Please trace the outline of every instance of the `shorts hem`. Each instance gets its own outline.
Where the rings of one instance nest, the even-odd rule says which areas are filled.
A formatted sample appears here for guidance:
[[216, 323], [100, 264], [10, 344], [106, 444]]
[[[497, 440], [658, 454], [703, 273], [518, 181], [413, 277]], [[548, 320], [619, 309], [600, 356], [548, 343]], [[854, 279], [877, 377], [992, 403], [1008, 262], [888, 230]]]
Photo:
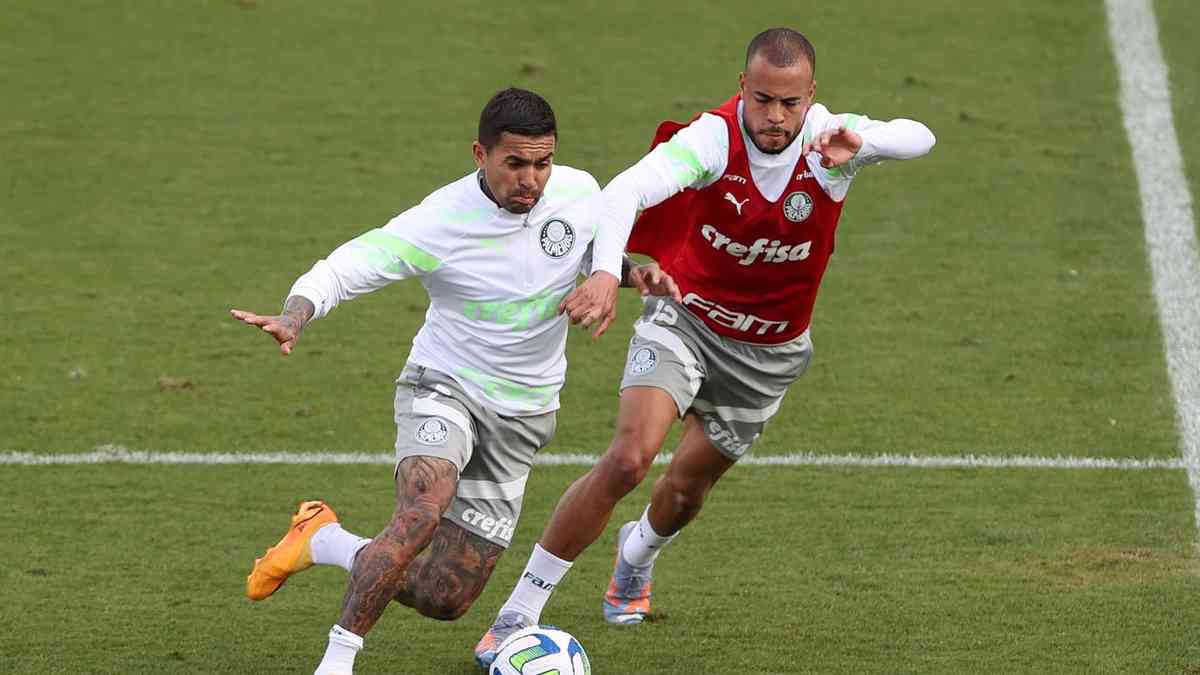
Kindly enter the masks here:
[[445, 455], [432, 452], [419, 451], [407, 452], [401, 456], [399, 451], [396, 452], [396, 458], [393, 469], [393, 479], [397, 477], [399, 463], [409, 458], [416, 457], [430, 457], [447, 461], [454, 465], [456, 470], [455, 481], [460, 480], [462, 472], [466, 466], [459, 466], [458, 462], [451, 458]]
[[623, 393], [626, 389], [634, 387], [645, 387], [658, 389], [668, 394], [676, 404], [677, 410], [677, 419], [682, 419], [687, 411], [691, 409], [691, 402], [684, 404], [676, 394], [665, 386], [651, 383], [641, 384], [626, 383], [622, 382], [619, 389], [619, 393]]
[[711, 438], [708, 438], [706, 433], [706, 437], [717, 451], [717, 452], [727, 459], [734, 463], [739, 462], [741, 458], [745, 456], [746, 452], [739, 456], [735, 456], [723, 449], [720, 445], [713, 443]]

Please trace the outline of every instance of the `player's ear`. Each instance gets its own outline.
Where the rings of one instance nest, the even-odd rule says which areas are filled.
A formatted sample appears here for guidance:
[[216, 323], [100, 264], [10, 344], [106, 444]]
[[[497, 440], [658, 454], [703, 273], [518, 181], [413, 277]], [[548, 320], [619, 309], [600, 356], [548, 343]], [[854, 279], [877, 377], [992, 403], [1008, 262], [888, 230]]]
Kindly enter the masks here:
[[739, 89], [744, 99], [745, 97], [745, 80], [746, 76], [744, 71], [739, 73]]
[[477, 140], [473, 142], [472, 148], [473, 156], [477, 168], [484, 168], [486, 161], [486, 148]]

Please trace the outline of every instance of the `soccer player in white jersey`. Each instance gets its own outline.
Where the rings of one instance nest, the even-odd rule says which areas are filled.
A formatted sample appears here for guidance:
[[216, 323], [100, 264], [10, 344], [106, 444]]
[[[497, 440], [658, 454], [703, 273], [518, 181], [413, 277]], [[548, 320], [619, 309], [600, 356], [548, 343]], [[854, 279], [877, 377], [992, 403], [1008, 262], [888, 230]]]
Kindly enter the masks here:
[[[928, 153], [935, 140], [924, 124], [910, 120], [874, 121], [860, 115], [833, 114], [814, 100], [816, 55], [811, 43], [797, 31], [779, 27], [759, 34], [749, 44], [738, 95], [687, 124], [663, 123], [650, 153], [604, 188], [608, 214], [595, 250], [623, 249], [636, 217], [628, 249], [653, 256], [678, 285], [683, 300], [650, 297], [629, 348], [614, 437], [601, 461], [565, 492], [512, 593], [474, 652], [481, 665], [492, 662], [498, 644], [516, 629], [540, 621], [542, 609], [574, 560], [603, 532], [617, 502], [643, 480], [675, 419], [683, 418], [683, 435], [641, 518], [620, 527], [613, 576], [602, 600], [603, 618], [614, 624], [639, 624], [650, 611], [652, 568], [659, 552], [698, 512], [712, 487], [755, 441], [792, 383], [807, 369], [813, 351], [809, 327], [817, 290], [833, 249], [835, 229], [851, 182], [862, 168], [885, 159], [911, 159]], [[588, 324], [611, 316], [616, 283], [593, 277], [566, 300], [572, 319]]]
[[[550, 440], [565, 370], [566, 318], [559, 305], [588, 266], [596, 209], [588, 204], [600, 191], [590, 174], [553, 162], [557, 141], [554, 113], [541, 96], [512, 88], [495, 95], [483, 109], [473, 153], [477, 170], [433, 193], [383, 226], [342, 245], [294, 283], [281, 315], [269, 317], [232, 309], [233, 317], [272, 335], [285, 355], [293, 351], [304, 325], [329, 313], [338, 304], [408, 277], [419, 277], [431, 301], [396, 388], [396, 506], [389, 524], [372, 540], [343, 530], [330, 506], [320, 501], [302, 502], [283, 539], [254, 564], [245, 589], [250, 599], [265, 600], [291, 575], [314, 564], [340, 565], [351, 574], [339, 621], [332, 627], [317, 675], [349, 674], [367, 633], [394, 599], [429, 617], [450, 620], [460, 617], [478, 596], [514, 532], [533, 455]], [[620, 276], [646, 293], [671, 293], [676, 289], [656, 267], [623, 265], [621, 251], [610, 248], [610, 258], [595, 257], [590, 264], [594, 275]]]

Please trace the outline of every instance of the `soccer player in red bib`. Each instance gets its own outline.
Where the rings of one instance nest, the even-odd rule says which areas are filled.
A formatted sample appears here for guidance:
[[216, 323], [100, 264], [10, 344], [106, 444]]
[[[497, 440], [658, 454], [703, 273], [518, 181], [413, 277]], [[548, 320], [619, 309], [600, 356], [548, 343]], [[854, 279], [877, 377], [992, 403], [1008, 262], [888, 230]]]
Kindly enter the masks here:
[[[652, 256], [679, 286], [674, 297], [648, 297], [629, 349], [614, 437], [602, 459], [566, 491], [496, 622], [475, 648], [478, 662], [489, 665], [501, 640], [518, 628], [539, 622], [543, 606], [576, 557], [604, 531], [616, 503], [643, 480], [675, 420], [683, 419], [683, 435], [641, 518], [620, 527], [614, 572], [601, 606], [607, 622], [624, 625], [640, 623], [650, 611], [652, 568], [659, 553], [699, 511], [712, 486], [748, 450], [779, 406], [788, 388], [807, 368], [812, 356], [810, 323], [819, 285], [834, 249], [836, 228], [849, 187], [861, 168], [886, 159], [912, 159], [928, 153], [936, 140], [925, 124], [901, 118], [883, 123], [858, 114], [833, 114], [814, 100], [816, 56], [812, 44], [797, 31], [779, 27], [759, 34], [749, 44], [738, 95], [684, 125], [668, 122], [659, 127], [651, 152], [604, 188], [608, 226], [597, 236], [596, 247], [623, 247]], [[615, 282], [597, 274], [563, 302], [565, 312], [586, 325], [611, 321]]]

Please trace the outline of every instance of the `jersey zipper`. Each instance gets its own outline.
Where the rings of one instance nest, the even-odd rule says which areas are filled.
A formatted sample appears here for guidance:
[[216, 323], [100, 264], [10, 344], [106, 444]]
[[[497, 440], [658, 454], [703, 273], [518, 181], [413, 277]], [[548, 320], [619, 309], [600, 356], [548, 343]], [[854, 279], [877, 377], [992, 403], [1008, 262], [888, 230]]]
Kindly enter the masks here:
[[529, 253], [537, 253], [532, 250], [535, 244], [536, 233], [533, 228], [529, 227], [529, 213], [525, 213], [522, 226], [526, 231], [526, 254], [524, 262], [524, 283], [523, 288], [527, 293], [532, 289], [533, 283], [531, 266], [533, 258]]

